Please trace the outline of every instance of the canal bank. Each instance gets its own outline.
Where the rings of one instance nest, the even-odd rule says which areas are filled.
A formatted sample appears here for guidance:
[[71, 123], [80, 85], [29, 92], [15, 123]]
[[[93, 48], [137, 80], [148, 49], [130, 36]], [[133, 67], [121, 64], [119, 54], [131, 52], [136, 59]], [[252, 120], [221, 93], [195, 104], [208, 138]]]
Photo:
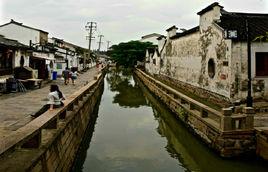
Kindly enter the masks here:
[[267, 163], [254, 158], [246, 159], [223, 159], [212, 151], [191, 133], [185, 125], [163, 104], [150, 93], [145, 86], [126, 71], [111, 71], [106, 74], [104, 92], [102, 97], [97, 116], [96, 123], [91, 125], [88, 137], [84, 143], [84, 149], [80, 149], [76, 163], [80, 165], [75, 165], [73, 171], [92, 171], [105, 172], [114, 171], [125, 172], [140, 171], [153, 172], [162, 171], [175, 172], [189, 171], [212, 172], [216, 171], [223, 172], [250, 172], [254, 171], [263, 172], [267, 171]]
[[256, 146], [254, 128], [254, 112], [253, 108], [244, 107], [243, 112], [238, 114], [234, 114], [232, 108], [224, 108], [220, 111], [215, 110], [185, 95], [155, 79], [144, 72], [136, 68], [135, 73], [149, 89], [152, 92], [164, 102], [172, 111], [177, 116], [197, 135], [210, 147], [215, 150], [223, 157], [231, 157], [245, 155], [254, 155], [256, 150]]
[[68, 97], [63, 108], [56, 109], [52, 111], [48, 111], [17, 130], [11, 133], [1, 141], [1, 146], [0, 171], [69, 171], [85, 131], [91, 118], [91, 115], [103, 91], [103, 74], [98, 74], [93, 81], [91, 81]]

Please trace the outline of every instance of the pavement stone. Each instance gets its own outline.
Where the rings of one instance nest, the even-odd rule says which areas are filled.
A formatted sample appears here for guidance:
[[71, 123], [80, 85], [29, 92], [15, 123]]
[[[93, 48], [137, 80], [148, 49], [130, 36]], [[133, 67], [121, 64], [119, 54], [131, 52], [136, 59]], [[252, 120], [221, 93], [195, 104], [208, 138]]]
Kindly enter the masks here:
[[52, 84], [58, 84], [60, 89], [67, 99], [73, 93], [89, 82], [94, 80], [94, 76], [98, 73], [98, 68], [92, 68], [84, 73], [79, 75], [74, 86], [71, 82], [67, 85], [64, 84], [64, 81], [58, 78], [58, 79], [46, 84], [42, 88], [28, 91], [24, 93], [16, 93], [4, 94], [0, 96], [0, 138], [4, 138], [12, 131], [16, 130], [30, 122], [32, 119], [31, 114], [33, 114], [40, 110], [42, 106], [46, 104], [47, 100], [47, 96], [49, 92], [50, 86]]

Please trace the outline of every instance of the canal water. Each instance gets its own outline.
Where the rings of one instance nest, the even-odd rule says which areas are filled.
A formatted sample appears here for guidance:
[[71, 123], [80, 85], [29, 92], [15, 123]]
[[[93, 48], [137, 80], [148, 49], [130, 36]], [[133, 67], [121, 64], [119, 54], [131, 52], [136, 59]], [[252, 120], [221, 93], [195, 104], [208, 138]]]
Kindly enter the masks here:
[[111, 70], [106, 74], [104, 90], [99, 106], [95, 110], [94, 115], [94, 119], [89, 125], [84, 139], [76, 158], [72, 171], [97, 172], [186, 172], [190, 171], [195, 172], [268, 172], [268, 164], [255, 158], [239, 160], [235, 159], [224, 159], [219, 157], [216, 153], [212, 151], [191, 133], [188, 130], [162, 103], [158, 100], [135, 78], [127, 71]]

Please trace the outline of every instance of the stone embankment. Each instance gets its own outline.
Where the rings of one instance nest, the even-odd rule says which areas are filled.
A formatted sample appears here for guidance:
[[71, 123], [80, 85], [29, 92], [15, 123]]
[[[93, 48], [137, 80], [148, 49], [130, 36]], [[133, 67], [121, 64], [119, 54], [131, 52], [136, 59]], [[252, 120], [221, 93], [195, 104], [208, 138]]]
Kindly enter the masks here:
[[37, 118], [31, 121], [17, 130], [11, 132], [2, 139], [0, 141], [0, 171], [32, 171], [36, 172], [47, 171], [69, 171], [80, 143], [82, 141], [84, 133], [91, 118], [91, 115], [103, 91], [104, 82], [103, 81], [103, 74], [99, 74], [93, 78], [96, 80], [91, 81], [81, 88], [69, 96], [65, 102], [65, 106], [61, 108], [46, 112]]
[[174, 113], [178, 117], [197, 135], [210, 147], [217, 151], [221, 156], [226, 157], [238, 156], [244, 154], [255, 154], [256, 146], [254, 130], [253, 124], [254, 122], [253, 114], [254, 116], [254, 109], [245, 107], [242, 113], [236, 114], [233, 113], [233, 109], [229, 108], [224, 108], [220, 111], [211, 108], [191, 98], [164, 84], [159, 81], [148, 75], [144, 72], [138, 69], [137, 68], [135, 72], [138, 77], [148, 88], [155, 95], [171, 109]]

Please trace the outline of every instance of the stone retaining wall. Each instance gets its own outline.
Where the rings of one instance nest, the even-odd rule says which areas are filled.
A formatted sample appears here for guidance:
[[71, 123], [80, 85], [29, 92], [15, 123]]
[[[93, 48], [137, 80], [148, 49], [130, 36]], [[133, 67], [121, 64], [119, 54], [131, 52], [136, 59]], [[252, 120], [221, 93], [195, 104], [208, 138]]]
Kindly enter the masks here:
[[[55, 114], [49, 114], [49, 111], [40, 116], [41, 120], [44, 121], [46, 116], [57, 116], [54, 118], [50, 118], [44, 127], [42, 126], [29, 134], [29, 138], [25, 136], [24, 140], [18, 142], [14, 142], [14, 145], [6, 148], [5, 152], [1, 151], [0, 164], [0, 171], [28, 171], [37, 172], [69, 171], [72, 166], [76, 153], [83, 138], [86, 129], [91, 118], [94, 108], [102, 94], [104, 88], [103, 75], [100, 75], [95, 78], [96, 80], [83, 87], [71, 96], [69, 101], [67, 101], [65, 107], [57, 112], [52, 112]], [[25, 126], [21, 131], [26, 131]], [[37, 127], [40, 122], [36, 123]]]
[[232, 111], [217, 112], [204, 105], [200, 105], [200, 103], [195, 101], [180, 93], [176, 93], [173, 89], [154, 79], [139, 70], [136, 70], [136, 74], [146, 87], [164, 103], [168, 106], [168, 108], [187, 125], [192, 132], [200, 138], [210, 147], [218, 152], [223, 157], [227, 157], [238, 156], [244, 154], [249, 154], [251, 155], [255, 153], [255, 146], [256, 146], [253, 127], [253, 114], [232, 115]]
[[174, 79], [164, 75], [156, 75], [156, 77], [177, 88], [187, 90], [187, 91], [200, 97], [201, 98], [206, 99], [211, 102], [218, 105], [219, 106], [224, 107], [228, 107], [232, 104], [230, 100], [227, 98], [223, 96], [209, 91], [201, 88], [200, 87], [196, 87], [192, 85]]

